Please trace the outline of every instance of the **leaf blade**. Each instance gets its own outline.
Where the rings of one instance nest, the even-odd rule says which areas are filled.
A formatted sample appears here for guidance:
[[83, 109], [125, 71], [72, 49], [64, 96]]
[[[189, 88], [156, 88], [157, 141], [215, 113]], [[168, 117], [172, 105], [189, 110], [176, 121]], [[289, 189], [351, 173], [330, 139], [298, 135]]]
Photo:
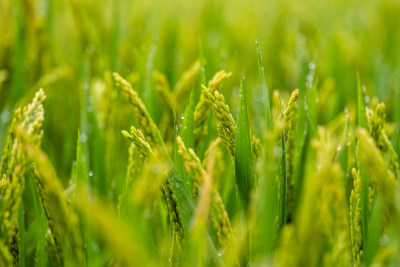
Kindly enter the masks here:
[[264, 67], [263, 65], [261, 52], [258, 41], [256, 39], [256, 42], [258, 58], [259, 76], [261, 89], [262, 93], [262, 101], [263, 105], [262, 106], [263, 116], [266, 124], [266, 128], [267, 130], [271, 130], [273, 125], [271, 124], [273, 123], [272, 118], [270, 105], [269, 98], [269, 92], [267, 87], [266, 82], [264, 71]]
[[364, 95], [361, 84], [360, 79], [359, 73], [357, 73], [357, 104], [358, 125], [363, 128], [366, 129], [368, 128], [366, 114], [366, 110], [365, 106]]
[[250, 136], [250, 132], [247, 109], [246, 103], [246, 99], [244, 82], [245, 78], [243, 73], [242, 77], [240, 89], [241, 97], [236, 130], [235, 145], [235, 171], [236, 183], [241, 203], [245, 209], [248, 204], [251, 190], [254, 186], [254, 175], [251, 146]]

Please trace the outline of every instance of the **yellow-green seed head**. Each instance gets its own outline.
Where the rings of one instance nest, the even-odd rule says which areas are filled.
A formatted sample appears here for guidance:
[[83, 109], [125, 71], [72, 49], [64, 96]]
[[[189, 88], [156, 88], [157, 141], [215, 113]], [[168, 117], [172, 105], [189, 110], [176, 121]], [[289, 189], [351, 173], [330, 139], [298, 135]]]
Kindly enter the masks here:
[[123, 91], [129, 102], [132, 106], [140, 128], [143, 132], [146, 139], [148, 143], [152, 145], [156, 144], [158, 139], [157, 136], [158, 129], [151, 117], [145, 106], [143, 102], [140, 98], [137, 93], [132, 87], [130, 83], [123, 78], [117, 73], [114, 72], [113, 75], [116, 85]]
[[210, 106], [217, 120], [217, 130], [220, 137], [227, 147], [232, 159], [234, 159], [235, 141], [236, 128], [236, 124], [233, 117], [230, 113], [228, 105], [225, 104], [224, 97], [216, 90], [213, 95], [204, 85], [202, 85], [203, 91], [203, 96]]
[[[195, 143], [197, 147], [201, 141], [204, 137], [207, 131], [207, 127], [205, 124], [208, 118], [209, 114], [209, 110], [206, 99], [202, 94], [198, 103], [195, 108], [194, 118], [195, 122]], [[223, 81], [231, 76], [231, 73], [226, 73], [223, 69], [215, 74], [212, 80], [208, 84], [208, 89], [211, 94], [218, 90], [221, 86]]]

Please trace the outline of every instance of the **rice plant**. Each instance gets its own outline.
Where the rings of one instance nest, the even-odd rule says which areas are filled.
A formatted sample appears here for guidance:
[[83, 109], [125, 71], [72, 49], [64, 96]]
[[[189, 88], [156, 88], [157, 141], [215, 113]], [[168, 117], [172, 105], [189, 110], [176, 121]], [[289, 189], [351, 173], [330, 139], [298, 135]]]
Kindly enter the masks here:
[[334, 3], [315, 1], [206, 1], [192, 2], [179, 0], [157, 1], [56, 1], [40, 0], [12, 1], [0, 0], [1, 33], [0, 52], [0, 266], [400, 266], [400, 188], [399, 184], [400, 62], [399, 46], [400, 4], [394, 0], [371, 0], [360, 3], [341, 0]]

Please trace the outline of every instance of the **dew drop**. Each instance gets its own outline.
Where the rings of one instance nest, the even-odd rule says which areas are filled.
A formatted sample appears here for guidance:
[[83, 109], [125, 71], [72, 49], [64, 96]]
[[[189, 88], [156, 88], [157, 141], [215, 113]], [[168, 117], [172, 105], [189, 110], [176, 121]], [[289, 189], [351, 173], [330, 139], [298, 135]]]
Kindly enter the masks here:
[[92, 242], [92, 248], [95, 253], [98, 253], [100, 250], [99, 246], [96, 242]]
[[381, 236], [380, 241], [380, 245], [383, 246], [387, 245], [387, 244], [389, 240], [388, 236], [389, 235], [385, 234]]
[[145, 209], [143, 212], [143, 214], [144, 218], [149, 219], [150, 219], [154, 216], [153, 215], [150, 209]]
[[1, 114], [1, 120], [4, 124], [8, 122], [10, 120], [11, 116], [10, 111], [7, 109], [5, 109]]
[[87, 139], [86, 135], [82, 133], [81, 135], [80, 133], [80, 141], [81, 143], [85, 143], [87, 140]]
[[366, 88], [363, 84], [362, 88], [362, 92], [365, 93], [366, 93]]
[[154, 174], [158, 174], [162, 171], [162, 167], [159, 165], [156, 165], [152, 166], [152, 171]]

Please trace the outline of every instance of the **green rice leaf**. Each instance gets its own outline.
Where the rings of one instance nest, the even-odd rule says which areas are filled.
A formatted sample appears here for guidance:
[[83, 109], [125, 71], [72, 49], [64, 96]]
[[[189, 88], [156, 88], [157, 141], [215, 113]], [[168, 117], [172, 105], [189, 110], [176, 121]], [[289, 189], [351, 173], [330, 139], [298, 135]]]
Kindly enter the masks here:
[[276, 219], [278, 216], [278, 189], [276, 179], [278, 172], [277, 164], [275, 164], [276, 160], [274, 153], [274, 149], [276, 145], [276, 141], [272, 132], [268, 132], [264, 138], [264, 147], [261, 161], [262, 163], [259, 169], [259, 194], [256, 205], [257, 215], [256, 226], [262, 225], [264, 227], [259, 227], [258, 229], [256, 241], [256, 248], [260, 249], [257, 252], [262, 256], [270, 254], [273, 250], [275, 246], [276, 234]]
[[178, 132], [176, 129], [174, 137], [174, 145], [173, 150], [174, 148], [173, 155], [173, 159], [175, 170], [180, 178], [182, 184], [186, 189], [191, 198], [191, 181], [184, 166], [184, 162], [183, 158], [179, 155], [178, 150], [178, 146], [176, 140], [177, 135], [178, 137]]
[[172, 169], [169, 175], [171, 181], [171, 185], [180, 207], [179, 206], [184, 226], [184, 231], [187, 232], [189, 228], [191, 219], [194, 213], [194, 204], [192, 200], [191, 196], [187, 190], [181, 178], [178, 174], [175, 169]]
[[[368, 167], [363, 164], [359, 164], [360, 177], [362, 182], [361, 199], [361, 221], [363, 241], [363, 248], [367, 247], [367, 242], [369, 219], [369, 215], [368, 202], [369, 200], [368, 195], [369, 193], [368, 188], [369, 182], [367, 169]], [[358, 72], [357, 74], [357, 93], [358, 111], [357, 109], [358, 115], [358, 120], [357, 125], [365, 129], [368, 129], [366, 114], [366, 110], [364, 98], [364, 93], [361, 86], [360, 77]], [[358, 152], [359, 156], [363, 153], [361, 145]]]
[[347, 174], [348, 168], [348, 163], [349, 145], [349, 141], [350, 121], [350, 116], [347, 116], [347, 121], [342, 140], [337, 150], [337, 155], [336, 153], [335, 161], [339, 163], [344, 174], [344, 184], [346, 192], [347, 192], [348, 178]]
[[309, 77], [312, 77], [308, 83], [307, 81], [306, 92], [306, 104], [304, 108], [308, 117], [309, 127], [309, 133], [311, 138], [317, 135], [317, 94], [318, 78], [314, 80], [314, 72], [310, 71]]
[[281, 108], [282, 127], [281, 142], [281, 146], [282, 150], [281, 161], [279, 177], [280, 179], [280, 205], [279, 219], [280, 217], [279, 229], [282, 229], [285, 224], [286, 224], [287, 202], [287, 169], [286, 154], [285, 133], [284, 125], [283, 120], [283, 114], [282, 105]]
[[367, 126], [366, 110], [365, 106], [364, 95], [363, 90], [361, 85], [359, 73], [357, 73], [357, 96], [358, 110], [357, 108], [358, 120], [357, 125], [365, 129], [367, 129], [368, 125]]
[[[359, 165], [359, 169], [362, 186], [361, 191], [361, 226], [363, 246], [365, 249], [367, 246], [367, 241], [369, 226], [369, 188], [369, 171], [368, 173], [369, 166], [366, 165], [365, 162], [360, 161], [358, 167]], [[365, 147], [364, 145], [359, 145], [358, 150], [359, 155], [362, 155]], [[363, 142], [360, 139], [359, 142]]]
[[246, 98], [246, 94], [244, 82], [245, 78], [244, 73], [242, 77], [240, 89], [240, 93], [241, 97], [238, 115], [237, 126], [235, 141], [235, 169], [236, 183], [238, 192], [242, 206], [246, 208], [248, 204], [250, 196], [250, 192], [254, 186], [255, 181], [254, 176], [253, 164], [251, 147], [250, 132], [247, 109]]
[[367, 238], [369, 230], [368, 228], [369, 226], [369, 192], [368, 187], [369, 183], [368, 174], [366, 169], [367, 167], [366, 166], [362, 166], [361, 168], [360, 166], [360, 175], [362, 183], [361, 196], [361, 227], [363, 239], [363, 247], [367, 247]]
[[[182, 126], [180, 130], [180, 135], [182, 139], [188, 148], [194, 148], [194, 113], [196, 102], [196, 94], [195, 89], [193, 89], [190, 96], [189, 102], [186, 108], [183, 119]], [[183, 158], [179, 155], [177, 146], [176, 142], [176, 138], [177, 130], [174, 137], [174, 153], [175, 163], [177, 167], [179, 173], [182, 178], [182, 182], [191, 196], [192, 189], [192, 183], [190, 178], [185, 167], [184, 166], [184, 162]]]
[[[85, 184], [88, 183], [88, 171], [86, 153], [85, 154], [82, 148], [82, 143], [84, 143], [81, 139], [80, 131], [78, 128], [78, 135], [77, 144], [76, 157], [75, 178], [77, 183]], [[79, 197], [78, 194], [77, 197]]]
[[19, 231], [19, 239], [20, 239], [19, 243], [20, 248], [19, 249], [20, 259], [19, 266], [23, 267], [26, 266], [26, 245], [25, 247], [26, 239], [25, 223], [24, 208], [24, 204], [22, 200], [19, 207], [18, 217]]
[[309, 141], [309, 118], [307, 112], [305, 108], [306, 102], [306, 94], [303, 94], [303, 97], [300, 97], [299, 102], [298, 117], [298, 121], [303, 123], [297, 123], [295, 130], [295, 156], [294, 179], [294, 190], [293, 203], [294, 205], [293, 210], [294, 214], [299, 201], [300, 195], [301, 192], [307, 159], [307, 148]]
[[365, 253], [365, 266], [369, 266], [377, 252], [380, 245], [381, 231], [382, 227], [384, 210], [384, 206], [382, 201], [379, 195], [378, 195], [375, 200], [373, 204], [371, 215], [370, 227], [369, 232], [367, 245]]
[[196, 100], [198, 93], [196, 89], [194, 89], [198, 87], [194, 87], [190, 95], [189, 103], [188, 104], [185, 111], [184, 118], [182, 123], [182, 127], [180, 131], [180, 135], [185, 144], [187, 148], [194, 148], [194, 112], [197, 101]]
[[261, 52], [258, 41], [256, 40], [257, 49], [258, 57], [258, 64], [259, 70], [260, 82], [262, 94], [262, 101], [263, 105], [262, 106], [263, 116], [265, 121], [265, 125], [266, 129], [271, 130], [272, 128], [272, 118], [270, 105], [269, 98], [269, 92], [266, 83], [264, 71], [264, 67], [263, 65]]

